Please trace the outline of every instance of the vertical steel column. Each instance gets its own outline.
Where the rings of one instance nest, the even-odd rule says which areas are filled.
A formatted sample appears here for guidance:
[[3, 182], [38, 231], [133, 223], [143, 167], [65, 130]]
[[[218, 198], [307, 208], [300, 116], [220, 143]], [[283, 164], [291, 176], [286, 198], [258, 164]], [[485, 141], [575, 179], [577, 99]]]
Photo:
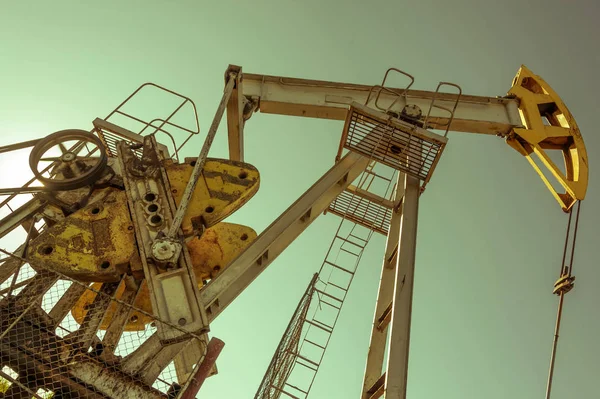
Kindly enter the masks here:
[[[380, 321], [389, 306], [392, 302], [395, 282], [395, 270], [396, 262], [392, 262], [395, 258], [394, 253], [397, 249], [400, 235], [400, 226], [402, 211], [401, 206], [392, 213], [390, 225], [387, 238], [375, 311], [363, 383], [362, 398], [367, 399], [371, 397], [371, 393], [368, 392], [381, 377], [386, 348], [387, 328], [380, 328]], [[398, 173], [395, 195], [392, 201], [397, 204], [402, 198], [404, 194], [404, 173]]]
[[389, 328], [391, 329], [388, 347], [387, 373], [385, 380], [385, 399], [406, 399], [410, 337], [415, 257], [416, 251], [416, 239], [418, 216], [418, 204], [420, 187], [418, 178], [405, 175], [404, 198], [401, 220], [396, 269], [396, 275], [391, 320]]

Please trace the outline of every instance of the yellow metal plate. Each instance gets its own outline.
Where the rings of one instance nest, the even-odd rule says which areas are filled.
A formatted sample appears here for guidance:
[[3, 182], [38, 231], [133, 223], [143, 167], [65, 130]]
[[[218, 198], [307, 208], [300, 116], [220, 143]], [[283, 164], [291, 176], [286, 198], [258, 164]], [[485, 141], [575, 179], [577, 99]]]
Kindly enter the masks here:
[[[194, 230], [202, 230], [201, 226], [210, 227], [221, 221], [245, 204], [259, 190], [259, 171], [251, 165], [240, 162], [222, 159], [214, 159], [208, 158], [202, 174], [199, 179], [182, 223], [183, 232], [187, 235], [193, 234]], [[164, 166], [166, 170], [176, 204], [179, 205], [184, 191], [193, 170], [195, 159], [185, 159], [186, 163], [177, 164], [170, 160], [164, 161]]]
[[117, 282], [128, 268], [130, 259], [136, 250], [134, 232], [127, 205], [126, 192], [111, 188], [107, 190], [104, 198], [77, 211], [46, 230], [29, 243], [28, 257], [31, 261], [33, 266], [37, 264], [62, 273], [74, 279], [87, 282]]
[[[203, 280], [214, 278], [221, 271], [257, 237], [256, 232], [249, 227], [241, 225], [222, 222], [206, 230], [200, 238], [195, 238], [187, 243], [194, 270], [199, 287], [203, 287]], [[72, 309], [72, 314], [75, 320], [81, 324], [87, 312], [87, 308], [93, 303], [96, 293], [92, 291], [86, 291]], [[150, 317], [134, 310], [129, 316], [129, 320], [125, 327], [125, 331], [136, 331], [143, 330], [147, 324], [153, 321]], [[153, 315], [149, 291], [144, 279], [133, 307]], [[100, 326], [103, 330], [107, 328], [117, 308], [117, 304], [113, 303], [109, 308]], [[122, 283], [116, 294], [117, 299], [121, 298], [126, 287]], [[100, 289], [101, 283], [96, 283], [91, 286], [96, 290]]]

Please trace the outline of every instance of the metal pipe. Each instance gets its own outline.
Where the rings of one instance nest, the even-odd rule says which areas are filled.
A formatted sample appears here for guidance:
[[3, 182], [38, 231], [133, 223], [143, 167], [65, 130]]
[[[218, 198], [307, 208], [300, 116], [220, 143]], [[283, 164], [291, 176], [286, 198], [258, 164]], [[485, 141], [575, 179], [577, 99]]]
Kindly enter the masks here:
[[8, 152], [26, 148], [35, 146], [40, 140], [41, 139], [34, 139], [36, 140], [32, 140], [18, 143], [12, 144], [5, 146], [0, 146], [0, 153]]
[[568, 272], [568, 273], [569, 278], [572, 274], [573, 264], [575, 249], [577, 235], [579, 219], [581, 204], [581, 200], [579, 200], [577, 206], [577, 211], [573, 235], [573, 240], [571, 248], [570, 260]]
[[213, 337], [210, 340], [207, 346], [206, 353], [202, 361], [197, 366], [195, 374], [188, 379], [187, 385], [179, 396], [179, 399], [194, 399], [202, 385], [208, 376], [225, 344], [220, 339]]
[[[566, 259], [572, 221], [572, 216], [573, 210], [570, 211], [568, 220], [567, 231], [564, 248], [560, 276], [558, 277], [562, 278], [566, 276], [570, 278], [572, 275], [573, 261], [580, 213], [581, 201], [578, 201], [577, 208], [577, 212], [575, 220], [575, 225], [573, 231], [573, 236], [571, 248], [570, 259], [568, 265], [566, 263]], [[551, 355], [549, 373], [547, 382], [546, 399], [550, 399], [556, 356], [561, 321], [564, 302], [564, 296], [568, 291], [562, 290], [560, 294], [554, 334]]]
[[226, 86], [220, 103], [218, 107], [204, 143], [196, 161], [195, 165], [176, 212], [171, 225], [167, 234], [167, 238], [174, 238], [178, 232], [189, 203], [205, 164], [211, 146], [228, 102], [233, 90], [235, 82], [236, 74], [232, 73]]
[[22, 186], [23, 187], [11, 188], [0, 188], [0, 194], [1, 196], [5, 195], [30, 194], [42, 192], [48, 192], [53, 191], [47, 187], [41, 186], [36, 187]]
[[560, 266], [560, 270], [559, 277], [563, 275], [564, 269], [566, 265], [566, 259], [569, 241], [572, 216], [572, 210], [570, 210], [568, 219], [566, 237], [565, 235], [565, 240], [563, 252], [562, 262]]
[[555, 364], [557, 347], [559, 336], [560, 325], [562, 316], [562, 312], [564, 301], [564, 293], [561, 292], [559, 302], [557, 316], [553, 341], [553, 345], [552, 349], [549, 373], [548, 377], [546, 394], [545, 399], [550, 399], [551, 395], [551, 391], [553, 378], [554, 368]]

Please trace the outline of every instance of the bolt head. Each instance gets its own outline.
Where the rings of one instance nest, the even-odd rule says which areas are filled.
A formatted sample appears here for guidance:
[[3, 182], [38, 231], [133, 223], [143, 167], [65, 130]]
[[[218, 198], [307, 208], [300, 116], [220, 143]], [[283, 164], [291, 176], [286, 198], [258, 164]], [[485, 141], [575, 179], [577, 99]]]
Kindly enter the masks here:
[[171, 259], [175, 254], [177, 250], [176, 244], [170, 241], [162, 240], [160, 241], [155, 241], [152, 247], [152, 254], [157, 260], [164, 261]]
[[66, 153], [62, 155], [61, 160], [64, 162], [70, 162], [76, 159], [76, 154], [70, 152], [66, 152]]

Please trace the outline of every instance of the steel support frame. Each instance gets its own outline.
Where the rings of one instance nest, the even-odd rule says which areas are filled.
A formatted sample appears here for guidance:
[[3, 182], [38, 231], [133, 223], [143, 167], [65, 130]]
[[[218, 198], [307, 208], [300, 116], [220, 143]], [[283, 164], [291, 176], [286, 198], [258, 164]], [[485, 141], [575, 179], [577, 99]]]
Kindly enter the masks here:
[[[374, 394], [369, 392], [372, 388], [379, 389], [374, 385], [381, 379], [385, 354], [387, 334], [387, 328], [380, 328], [381, 321], [385, 316], [389, 307], [392, 302], [395, 283], [396, 266], [398, 245], [400, 234], [400, 229], [403, 206], [400, 207], [392, 213], [389, 230], [387, 238], [374, 316], [366, 365], [364, 376], [362, 394], [361, 398], [366, 399], [370, 398]], [[401, 201], [404, 194], [404, 174], [399, 172], [396, 187], [396, 192], [394, 198], [394, 202]]]
[[[362, 399], [377, 398], [385, 395], [385, 399], [405, 399], [407, 388], [411, 322], [418, 218], [418, 206], [420, 191], [420, 181], [410, 175], [399, 175], [398, 186], [403, 182], [404, 190], [401, 210], [393, 214], [387, 241], [369, 349], [363, 382]], [[382, 369], [387, 344], [388, 355], [385, 370]], [[390, 320], [388, 325], [384, 320]]]
[[351, 151], [340, 160], [278, 218], [258, 236], [250, 246], [228, 265], [228, 267], [200, 291], [201, 300], [205, 304], [209, 321], [213, 320], [247, 287], [277, 258], [319, 215], [323, 214], [333, 200], [351, 184], [367, 167], [369, 159]]
[[[340, 160], [268, 227], [235, 259], [222, 272], [200, 291], [200, 298], [205, 308], [210, 323], [265, 270], [319, 215], [323, 214], [333, 200], [351, 184], [368, 167], [369, 159], [358, 154], [350, 152]], [[123, 365], [124, 372], [139, 373], [146, 363], [155, 362], [161, 352], [165, 352], [168, 359], [172, 359], [183, 349], [184, 341], [163, 348], [156, 331], [146, 342], [124, 360]]]
[[415, 264], [418, 217], [418, 209], [420, 190], [419, 180], [406, 174], [405, 178], [403, 207], [400, 225], [400, 231], [393, 298], [393, 303], [389, 328], [391, 329], [388, 344], [388, 351], [387, 368], [385, 382], [385, 398], [390, 399], [405, 399], [407, 387], [410, 338]]
[[[242, 112], [245, 98], [258, 102], [258, 111], [264, 113], [338, 120], [345, 120], [349, 106], [353, 102], [364, 104], [374, 102], [378, 90], [372, 90], [374, 86], [244, 73], [239, 66], [230, 66], [229, 70], [240, 71], [240, 83], [236, 88], [228, 106], [228, 129], [230, 160], [243, 160], [243, 122]], [[515, 98], [461, 95], [449, 130], [453, 131], [495, 135], [505, 135], [511, 132], [513, 128], [522, 126], [521, 118], [518, 110], [519, 102]], [[434, 98], [436, 106], [452, 109], [457, 98], [455, 94], [416, 90], [407, 90], [395, 88], [387, 88], [380, 92], [377, 104], [385, 108], [395, 102], [392, 110], [400, 112], [407, 103], [417, 105], [426, 115]], [[434, 106], [428, 119], [431, 128], [445, 130], [450, 120], [448, 113]]]

